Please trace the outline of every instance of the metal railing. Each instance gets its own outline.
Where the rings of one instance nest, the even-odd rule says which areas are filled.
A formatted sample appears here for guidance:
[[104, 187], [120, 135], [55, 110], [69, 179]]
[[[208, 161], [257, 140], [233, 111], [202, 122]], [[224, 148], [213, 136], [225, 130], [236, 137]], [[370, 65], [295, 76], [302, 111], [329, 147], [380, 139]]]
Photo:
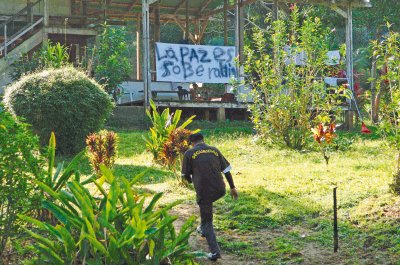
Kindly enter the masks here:
[[0, 56], [7, 56], [7, 54], [10, 50], [10, 46], [14, 44], [21, 38], [25, 35], [34, 30], [34, 28], [43, 23], [44, 19], [44, 7], [43, 0], [38, 0], [35, 2], [28, 2], [27, 6], [25, 7], [2, 23], [0, 25], [0, 30], [3, 31], [0, 37], [4, 38], [0, 46]]

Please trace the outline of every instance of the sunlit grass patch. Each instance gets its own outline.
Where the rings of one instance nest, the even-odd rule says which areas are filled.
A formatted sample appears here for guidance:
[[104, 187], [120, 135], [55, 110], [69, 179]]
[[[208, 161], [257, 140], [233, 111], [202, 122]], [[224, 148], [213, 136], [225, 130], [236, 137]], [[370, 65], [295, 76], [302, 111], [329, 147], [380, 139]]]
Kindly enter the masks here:
[[[394, 164], [394, 153], [375, 135], [362, 135], [358, 132], [339, 132], [340, 137], [347, 139], [343, 143], [344, 147], [337, 152], [333, 153], [328, 168], [319, 150], [313, 147], [300, 152], [263, 145], [253, 137], [251, 124], [245, 123], [207, 123], [195, 122], [191, 127], [202, 129], [206, 142], [219, 148], [233, 167], [232, 173], [239, 193], [239, 201], [233, 201], [228, 194], [215, 204], [215, 225], [223, 251], [232, 253], [244, 260], [259, 259], [261, 264], [295, 264], [307, 261], [306, 254], [300, 255], [304, 249], [316, 246], [330, 253], [332, 249], [332, 203], [332, 188], [337, 185], [338, 191], [340, 251], [348, 264], [365, 264], [364, 260], [372, 260], [375, 256], [377, 261], [396, 261], [400, 256], [399, 222], [392, 214], [400, 198], [389, 193], [389, 185]], [[119, 157], [116, 162], [114, 173], [130, 177], [143, 170], [148, 170], [141, 181], [141, 186], [154, 192], [163, 191], [165, 195], [162, 203], [182, 199], [194, 213], [196, 206], [194, 191], [180, 186], [171, 172], [151, 162], [151, 155], [146, 152], [142, 136], [145, 131], [119, 132], [121, 141]], [[274, 235], [268, 236], [269, 231]]]

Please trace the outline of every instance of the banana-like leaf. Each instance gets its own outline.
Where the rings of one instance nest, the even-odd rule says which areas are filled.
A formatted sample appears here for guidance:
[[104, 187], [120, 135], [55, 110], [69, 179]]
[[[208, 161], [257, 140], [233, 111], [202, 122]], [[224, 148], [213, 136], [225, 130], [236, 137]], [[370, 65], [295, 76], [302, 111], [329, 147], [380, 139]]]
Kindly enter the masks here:
[[121, 177], [122, 185], [123, 190], [124, 188], [126, 198], [127, 200], [127, 207], [130, 208], [134, 208], [136, 204], [131, 187], [131, 186], [129, 182], [125, 177]]
[[106, 199], [107, 196], [107, 193], [100, 183], [96, 182], [98, 181], [93, 181], [93, 182], [96, 186], [98, 189]]
[[153, 209], [158, 200], [160, 199], [163, 194], [162, 192], [158, 193], [153, 197], [153, 198], [150, 203], [145, 210], [143, 214], [145, 214], [150, 213]]
[[117, 242], [114, 236], [110, 235], [109, 234], [109, 238], [108, 251], [110, 255], [111, 259], [111, 260], [107, 263], [112, 264], [113, 261], [114, 262], [121, 260], [119, 249]]
[[70, 190], [73, 194], [78, 203], [79, 204], [82, 215], [82, 217], [87, 217], [92, 224], [94, 221], [94, 217], [93, 206], [91, 203], [91, 199], [87, 197], [87, 195], [79, 185], [77, 182], [73, 181], [72, 182], [68, 182], [67, 185]]
[[54, 227], [50, 225], [35, 219], [25, 215], [23, 215], [17, 214], [18, 218], [24, 221], [32, 224], [43, 230], [45, 230], [49, 232], [52, 235], [56, 237], [59, 237], [59, 233], [58, 232]]
[[120, 191], [120, 186], [119, 182], [115, 181], [114, 180], [111, 184], [111, 186], [108, 192], [108, 196], [106, 204], [105, 213], [106, 211], [106, 221], [108, 222], [114, 218], [116, 214], [117, 205], [118, 198]]
[[37, 248], [41, 254], [45, 256], [51, 264], [56, 265], [65, 265], [62, 258], [58, 255], [52, 250], [48, 247], [40, 243], [39, 242], [36, 246], [35, 244], [35, 248]]
[[43, 201], [42, 204], [43, 207], [53, 213], [54, 216], [62, 223], [68, 228], [72, 225], [77, 228], [81, 227], [83, 223], [79, 216], [78, 215], [74, 215], [66, 209], [63, 208], [55, 204], [50, 201]]
[[48, 178], [49, 184], [52, 179], [54, 167], [55, 155], [56, 145], [56, 141], [54, 132], [51, 132], [51, 135], [49, 140], [48, 153]]
[[108, 183], [112, 183], [113, 182], [115, 177], [113, 176], [112, 171], [103, 164], [101, 164], [100, 167], [101, 172], [105, 178]]
[[195, 115], [194, 115], [189, 118], [183, 123], [178, 127], [182, 129], [183, 129], [187, 127], [191, 122], [192, 124], [193, 119], [197, 116]]
[[55, 252], [57, 252], [56, 246], [53, 241], [46, 238], [34, 232], [27, 229], [24, 229], [28, 234], [38, 242], [49, 248], [51, 250]]
[[57, 167], [56, 171], [53, 176], [52, 178], [52, 182], [55, 183], [63, 169], [64, 165], [64, 161], [60, 163], [59, 163]]
[[195, 216], [191, 216], [184, 224], [181, 228], [181, 229], [176, 239], [174, 240], [173, 245], [174, 246], [180, 245], [189, 239], [190, 236], [193, 231], [195, 230], [194, 223], [196, 219], [196, 217]]
[[136, 175], [129, 183], [130, 187], [131, 186], [139, 181], [143, 176], [149, 172], [149, 169], [147, 169], [142, 172]]
[[61, 236], [62, 240], [63, 241], [61, 241], [65, 251], [67, 257], [72, 260], [74, 257], [76, 250], [76, 243], [74, 239], [70, 233], [65, 227], [58, 225], [57, 224], [56, 228], [59, 232]]
[[84, 219], [85, 223], [86, 233], [90, 236], [94, 238], [96, 238], [96, 234], [94, 230], [92, 225], [87, 218]]
[[108, 257], [109, 255], [109, 254], [107, 250], [102, 243], [98, 241], [95, 237], [90, 236], [89, 234], [85, 233], [83, 236], [92, 244], [93, 248], [101, 252], [104, 256]]
[[65, 169], [64, 172], [58, 180], [53, 189], [56, 191], [58, 190], [65, 185], [66, 182], [69, 181], [70, 178], [74, 173], [77, 170], [78, 166], [84, 155], [84, 151], [81, 152], [75, 156]]
[[153, 240], [149, 240], [149, 244], [148, 242], [149, 246], [148, 245], [149, 249], [149, 256], [151, 257], [155, 256], [154, 255], [155, 242]]

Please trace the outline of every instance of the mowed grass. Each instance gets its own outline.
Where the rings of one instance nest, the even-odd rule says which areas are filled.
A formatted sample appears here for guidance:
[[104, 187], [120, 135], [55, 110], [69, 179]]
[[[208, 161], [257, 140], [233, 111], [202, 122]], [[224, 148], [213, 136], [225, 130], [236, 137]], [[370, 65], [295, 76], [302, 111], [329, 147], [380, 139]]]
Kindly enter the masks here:
[[[206, 137], [206, 142], [219, 148], [233, 166], [233, 176], [240, 196], [238, 201], [233, 201], [228, 195], [216, 203], [215, 225], [224, 251], [238, 255], [243, 261], [255, 259], [262, 264], [326, 263], [331, 264], [400, 264], [400, 224], [399, 217], [400, 197], [390, 193], [389, 188], [395, 155], [376, 135], [364, 136], [357, 132], [340, 134], [344, 143], [340, 151], [333, 153], [328, 168], [319, 150], [314, 148], [300, 152], [262, 145], [255, 137], [250, 124], [241, 122], [228, 123], [194, 123], [191, 128], [201, 128]], [[164, 202], [182, 198], [188, 203], [194, 202], [194, 191], [178, 186], [173, 173], [152, 163], [150, 154], [146, 152], [142, 136], [146, 131], [120, 131], [119, 157], [114, 170], [116, 174], [132, 177], [138, 173], [147, 171], [140, 183], [147, 189], [160, 190], [165, 191]], [[332, 253], [332, 222], [333, 210], [332, 189], [336, 184], [338, 194], [340, 246], [340, 262], [334, 261], [334, 256], [319, 259], [318, 254], [323, 252]], [[315, 250], [310, 252], [310, 245]]]

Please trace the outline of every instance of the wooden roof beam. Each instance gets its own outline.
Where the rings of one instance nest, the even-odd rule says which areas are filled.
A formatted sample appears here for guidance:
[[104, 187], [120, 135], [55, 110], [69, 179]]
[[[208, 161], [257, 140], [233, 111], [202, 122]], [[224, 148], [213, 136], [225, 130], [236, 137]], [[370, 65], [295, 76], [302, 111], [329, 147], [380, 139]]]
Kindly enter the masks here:
[[[351, 2], [353, 7], [371, 7], [371, 4], [369, 0], [357, 0], [359, 1], [349, 0], [344, 1], [342, 0], [278, 0], [278, 2], [287, 3], [309, 4], [316, 4], [328, 6], [334, 5], [341, 6], [347, 6], [348, 3]], [[273, 2], [272, 0], [268, 0], [269, 2]]]
[[342, 9], [336, 5], [331, 5], [330, 8], [339, 14], [343, 17], [347, 19], [348, 18], [347, 13], [348, 12], [346, 12]]
[[197, 16], [201, 16], [201, 14], [208, 6], [212, 1], [213, 0], [206, 0], [206, 1], [200, 9], [199, 8], [198, 12], [199, 15]]
[[181, 2], [176, 6], [174, 11], [173, 14], [176, 15], [181, 7], [188, 1], [186, 0], [181, 0]]
[[[224, 11], [224, 7], [222, 7], [212, 10], [209, 11], [203, 14], [199, 14], [197, 18], [204, 18], [209, 17], [222, 12]], [[258, 0], [245, 0], [241, 3], [241, 7], [255, 2]], [[226, 8], [226, 10], [231, 10], [235, 9], [235, 5], [228, 5]]]
[[[184, 33], [186, 30], [186, 25], [180, 21], [177, 17], [175, 17], [173, 18], [176, 23], [178, 26], [178, 28], [179, 26]], [[189, 32], [189, 36], [188, 36], [194, 44], [195, 42], [196, 44], [196, 39], [193, 35], [193, 34]]]

